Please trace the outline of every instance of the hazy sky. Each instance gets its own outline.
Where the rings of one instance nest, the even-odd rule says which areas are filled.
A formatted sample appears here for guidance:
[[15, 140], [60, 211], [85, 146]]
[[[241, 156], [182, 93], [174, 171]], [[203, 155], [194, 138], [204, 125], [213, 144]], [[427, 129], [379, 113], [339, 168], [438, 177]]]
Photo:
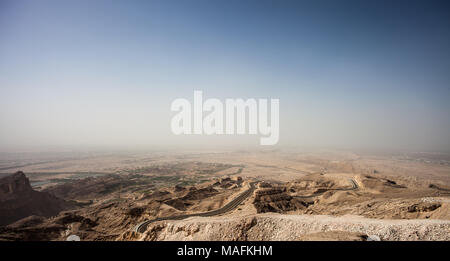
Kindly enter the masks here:
[[174, 136], [170, 131], [171, 103], [176, 98], [193, 99], [193, 89], [202, 90], [206, 98], [280, 98], [280, 140], [278, 145], [360, 148], [389, 148], [450, 151], [450, 4], [446, 1], [167, 1], [90, 1], [0, 0], [0, 150], [34, 147], [103, 145], [120, 146], [225, 145], [259, 145], [259, 136]]

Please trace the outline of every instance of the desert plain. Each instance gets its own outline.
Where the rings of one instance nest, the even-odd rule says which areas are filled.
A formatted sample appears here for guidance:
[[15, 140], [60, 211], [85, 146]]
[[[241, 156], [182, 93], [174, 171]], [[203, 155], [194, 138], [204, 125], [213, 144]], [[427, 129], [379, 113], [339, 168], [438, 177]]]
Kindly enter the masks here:
[[145, 151], [38, 153], [4, 153], [0, 159], [0, 240], [65, 240], [72, 235], [77, 235], [82, 240], [106, 241], [125, 240], [342, 240], [450, 240], [450, 155], [443, 153], [417, 152], [378, 152], [316, 149], [307, 151], [286, 149], [277, 150]]

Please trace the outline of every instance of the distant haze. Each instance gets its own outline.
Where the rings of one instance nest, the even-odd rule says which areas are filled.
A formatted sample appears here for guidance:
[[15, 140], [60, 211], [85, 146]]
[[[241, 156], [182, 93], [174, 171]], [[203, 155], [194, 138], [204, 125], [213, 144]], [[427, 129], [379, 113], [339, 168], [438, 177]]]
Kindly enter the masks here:
[[0, 151], [72, 146], [129, 147], [185, 147], [190, 148], [259, 147], [259, 135], [214, 136], [198, 135], [173, 135], [170, 128], [170, 120], [175, 113], [170, 110], [171, 102], [178, 97], [193, 101], [193, 90], [202, 90], [205, 99], [247, 98], [280, 98], [280, 141], [274, 148], [290, 146], [362, 148], [450, 151], [450, 6], [447, 1], [162, 1], [67, 1], [1, 0], [0, 5]]

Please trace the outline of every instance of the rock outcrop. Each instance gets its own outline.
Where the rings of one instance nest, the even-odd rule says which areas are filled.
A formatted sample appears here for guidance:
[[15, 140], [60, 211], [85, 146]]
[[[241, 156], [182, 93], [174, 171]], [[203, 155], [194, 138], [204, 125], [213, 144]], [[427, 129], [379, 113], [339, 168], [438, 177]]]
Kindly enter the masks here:
[[36, 191], [32, 189], [28, 179], [23, 172], [20, 171], [12, 175], [0, 179], [0, 225], [6, 225], [26, 217], [33, 215], [47, 217], [57, 215], [60, 211], [74, 207], [74, 204], [65, 201], [56, 197], [49, 193]]

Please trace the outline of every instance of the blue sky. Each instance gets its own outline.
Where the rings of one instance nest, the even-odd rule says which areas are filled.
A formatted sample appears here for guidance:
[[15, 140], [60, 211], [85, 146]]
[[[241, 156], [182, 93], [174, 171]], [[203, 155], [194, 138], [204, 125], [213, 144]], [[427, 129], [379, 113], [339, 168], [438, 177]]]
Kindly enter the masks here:
[[257, 144], [258, 137], [205, 137], [173, 136], [170, 131], [170, 102], [179, 97], [192, 99], [194, 89], [202, 90], [207, 98], [280, 98], [280, 145], [370, 148], [395, 148], [417, 150], [450, 150], [450, 144], [450, 84], [450, 5], [444, 1], [170, 1], [46, 1], [0, 0], [0, 9], [0, 147], [7, 148], [34, 146], [133, 145], [163, 146], [173, 144]]

